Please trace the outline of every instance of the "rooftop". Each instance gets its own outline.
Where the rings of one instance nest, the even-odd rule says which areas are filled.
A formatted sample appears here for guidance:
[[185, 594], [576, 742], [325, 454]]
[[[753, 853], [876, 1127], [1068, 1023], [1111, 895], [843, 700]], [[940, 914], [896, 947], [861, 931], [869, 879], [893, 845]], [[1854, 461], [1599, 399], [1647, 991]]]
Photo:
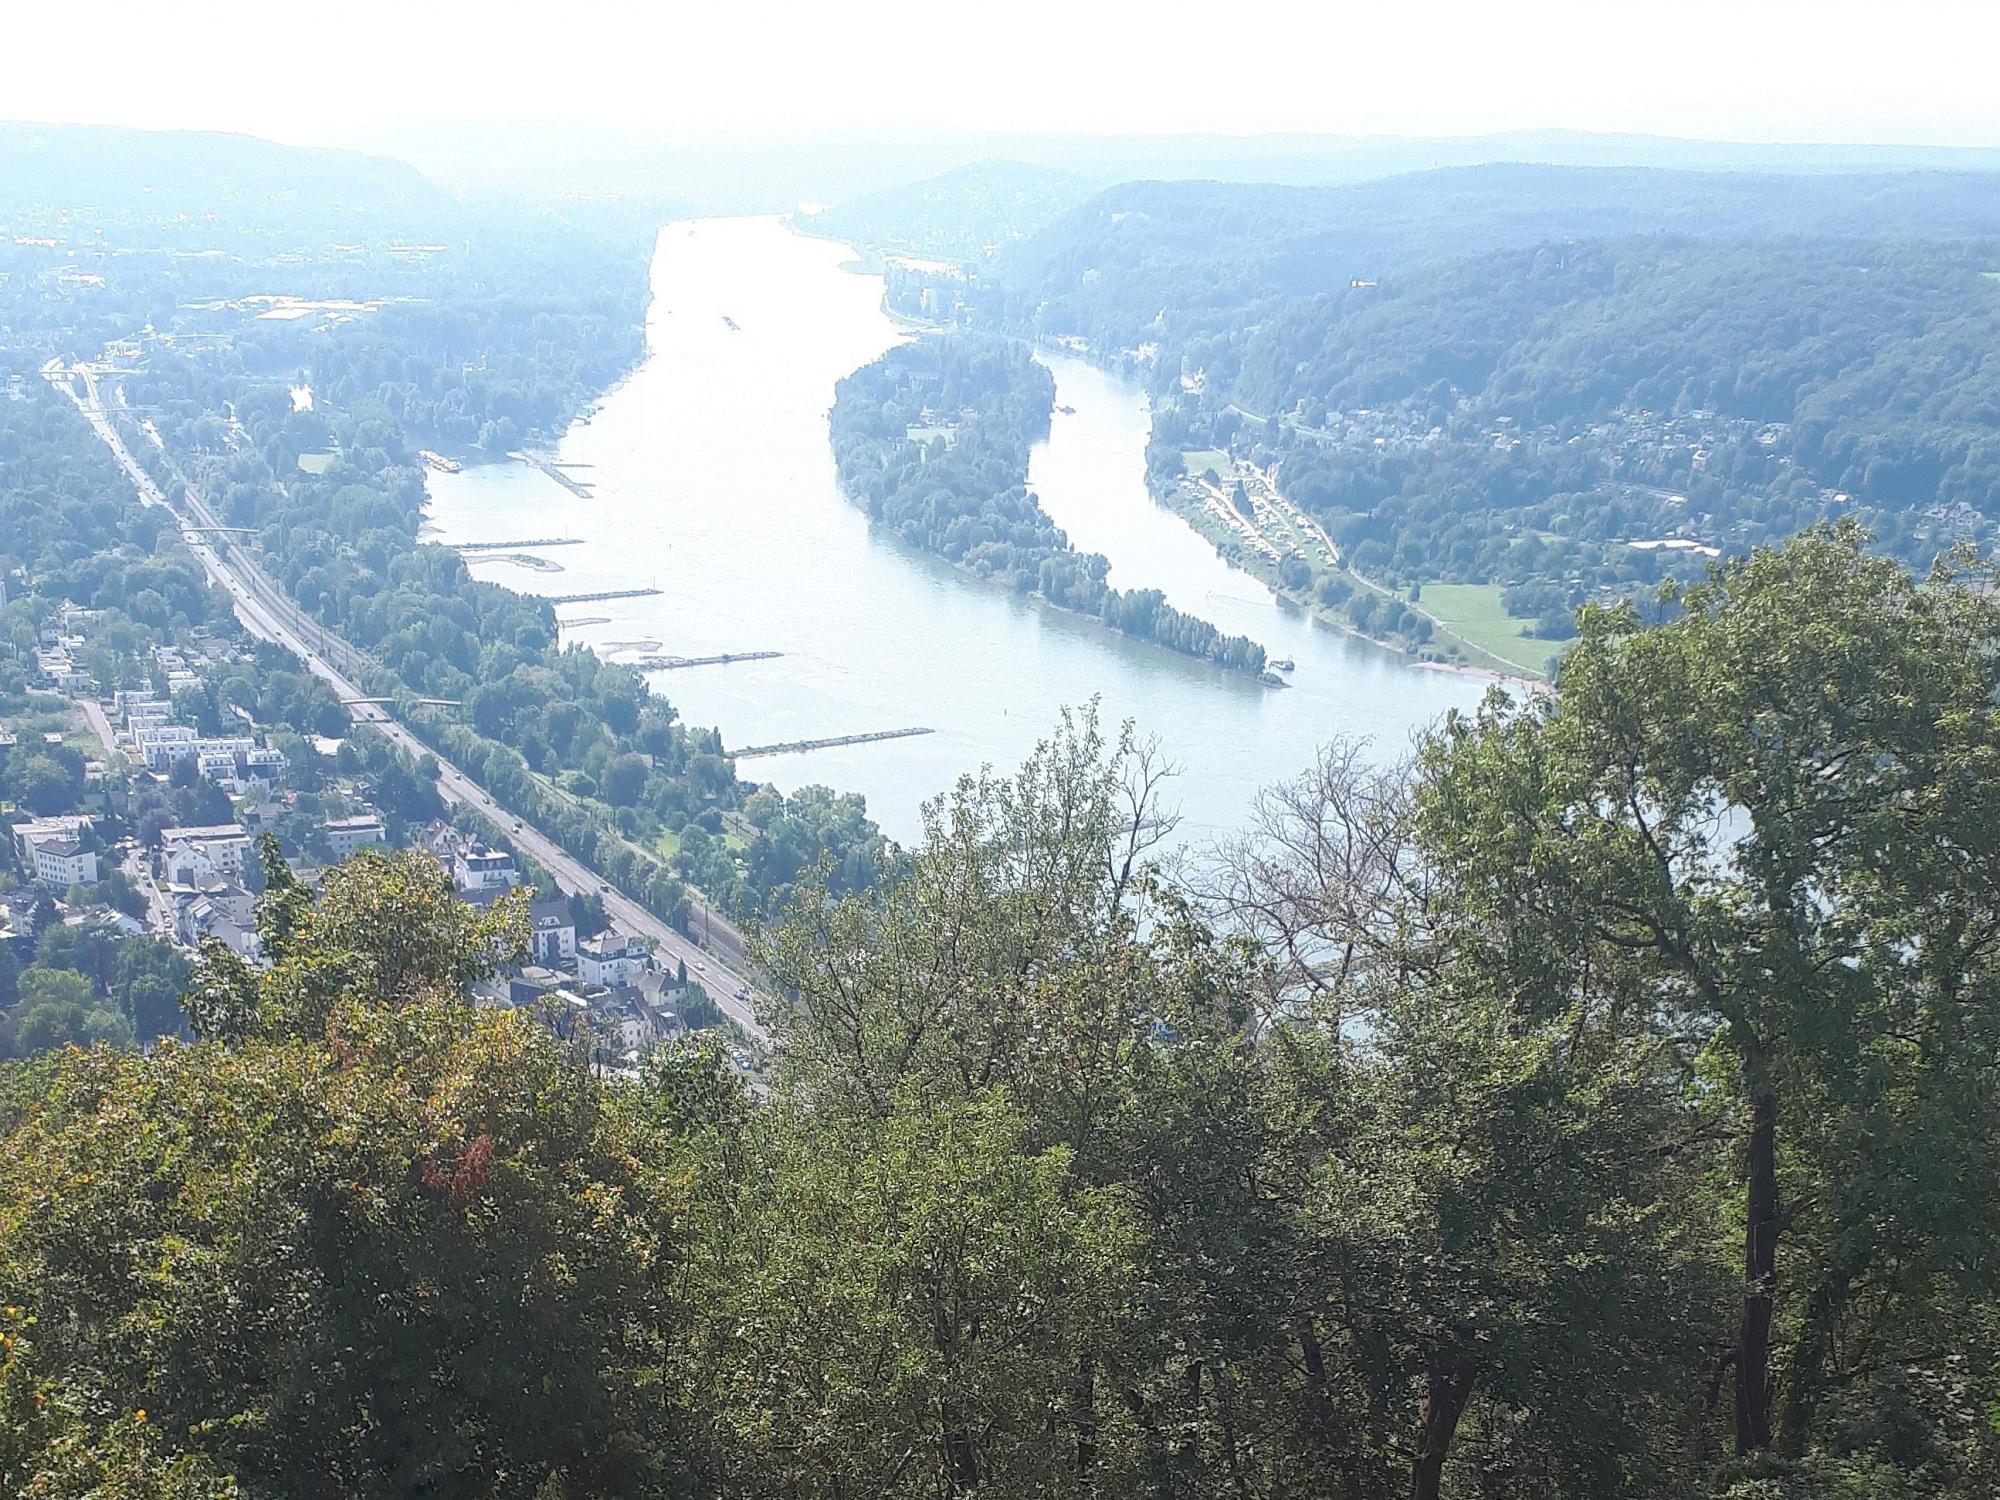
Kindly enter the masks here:
[[162, 829], [160, 836], [163, 843], [182, 843], [220, 841], [238, 839], [247, 840], [249, 836], [246, 830], [235, 824]]

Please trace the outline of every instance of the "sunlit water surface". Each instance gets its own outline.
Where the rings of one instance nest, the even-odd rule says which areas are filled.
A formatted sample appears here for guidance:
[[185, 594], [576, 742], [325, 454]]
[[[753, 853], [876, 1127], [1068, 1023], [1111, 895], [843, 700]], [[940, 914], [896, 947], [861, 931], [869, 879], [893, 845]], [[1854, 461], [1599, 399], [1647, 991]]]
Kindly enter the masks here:
[[1401, 657], [1317, 624], [1220, 559], [1202, 538], [1148, 496], [1144, 480], [1146, 404], [1140, 391], [1084, 362], [1052, 356], [1060, 410], [1031, 463], [1031, 485], [1079, 547], [1108, 555], [1114, 586], [1161, 588], [1170, 601], [1297, 663], [1284, 690], [1179, 657], [969, 577], [878, 534], [837, 488], [826, 423], [836, 381], [905, 337], [881, 309], [882, 282], [843, 268], [850, 252], [766, 218], [671, 223], [657, 242], [646, 361], [561, 441], [557, 456], [594, 489], [587, 500], [522, 463], [484, 465], [430, 477], [431, 520], [445, 541], [571, 536], [582, 543], [545, 551], [563, 570], [545, 575], [502, 561], [476, 563], [477, 573], [525, 591], [563, 594], [655, 585], [659, 597], [563, 607], [563, 617], [609, 616], [568, 636], [604, 651], [639, 641], [685, 657], [755, 649], [784, 652], [780, 659], [656, 674], [654, 683], [692, 724], [717, 724], [731, 747], [923, 725], [929, 736], [745, 761], [741, 772], [789, 790], [813, 782], [860, 793], [891, 836], [911, 838], [921, 802], [983, 763], [1011, 768], [1048, 732], [1060, 708], [1100, 695], [1108, 722], [1129, 718], [1180, 768], [1168, 795], [1182, 815], [1181, 836], [1201, 842], [1241, 827], [1258, 787], [1298, 772], [1334, 736], [1367, 736], [1384, 759], [1404, 753], [1415, 730], [1480, 697], [1478, 681], [1414, 667]]

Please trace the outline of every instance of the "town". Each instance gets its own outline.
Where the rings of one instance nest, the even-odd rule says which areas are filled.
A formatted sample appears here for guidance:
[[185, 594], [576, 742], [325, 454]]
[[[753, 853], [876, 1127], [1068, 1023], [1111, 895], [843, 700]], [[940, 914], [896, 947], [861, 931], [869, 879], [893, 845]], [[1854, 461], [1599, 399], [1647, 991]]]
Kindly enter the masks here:
[[[324, 696], [302, 703], [307, 726], [259, 722], [242, 687], [286, 659], [224, 621], [139, 649], [108, 637], [130, 628], [62, 599], [34, 624], [33, 646], [0, 663], [0, 942], [0, 1049], [24, 1053], [68, 1040], [152, 1040], [181, 1031], [179, 1007], [154, 990], [150, 1006], [133, 1006], [118, 982], [122, 971], [184, 976], [201, 947], [212, 942], [254, 965], [262, 960], [254, 910], [266, 880], [259, 844], [268, 835], [302, 883], [315, 888], [330, 867], [360, 854], [415, 850], [432, 859], [457, 900], [484, 909], [509, 896], [525, 901], [530, 935], [524, 962], [473, 989], [477, 1005], [533, 1008], [556, 1033], [586, 1046], [599, 1069], [632, 1072], [650, 1049], [697, 1029], [728, 1028], [738, 1067], [753, 1066], [749, 1041], [709, 996], [707, 961], [667, 955], [646, 939], [614, 930], [598, 894], [562, 893], [548, 874], [462, 811], [455, 822], [431, 785], [436, 768], [409, 764], [376, 735], [317, 733], [342, 726], [347, 714]], [[15, 625], [38, 601], [20, 596], [20, 580], [0, 576], [0, 608]], [[105, 686], [104, 673], [146, 680], [146, 686]]]

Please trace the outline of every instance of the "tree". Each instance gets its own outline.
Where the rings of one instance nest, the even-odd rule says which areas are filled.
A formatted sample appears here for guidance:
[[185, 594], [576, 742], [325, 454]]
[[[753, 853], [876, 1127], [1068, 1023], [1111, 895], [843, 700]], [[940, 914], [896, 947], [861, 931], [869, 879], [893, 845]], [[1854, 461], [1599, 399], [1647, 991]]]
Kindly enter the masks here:
[[16, 798], [31, 812], [39, 816], [52, 816], [71, 810], [75, 805], [80, 780], [48, 756], [35, 755], [25, 758], [9, 777]]
[[1702, 1184], [1698, 1154], [1656, 1150], [1661, 1141], [1704, 1137], [1679, 1056], [1669, 1040], [1640, 1022], [1618, 980], [1564, 947], [1526, 948], [1526, 934], [1455, 898], [1454, 873], [1437, 865], [1421, 837], [1415, 788], [1402, 770], [1374, 771], [1359, 745], [1332, 746], [1306, 775], [1264, 794], [1252, 830], [1232, 848], [1209, 898], [1267, 953], [1271, 1017], [1265, 1051], [1282, 1097], [1300, 1101], [1274, 1161], [1260, 1166], [1278, 1203], [1289, 1204], [1300, 1279], [1292, 1294], [1321, 1462], [1354, 1493], [1388, 1493], [1400, 1460], [1409, 1494], [1433, 1500], [1448, 1490], [1461, 1427], [1483, 1431], [1479, 1469], [1505, 1469], [1527, 1493], [1586, 1496], [1623, 1490], [1637, 1471], [1666, 1492], [1700, 1471], [1684, 1433], [1692, 1418], [1685, 1373], [1700, 1361], [1702, 1328], [1722, 1297], [1693, 1204]]
[[1963, 1257], [1998, 1233], [1994, 1097], [1977, 1082], [1991, 1062], [1984, 1015], [2000, 961], [2000, 608], [1979, 582], [1945, 566], [1924, 584], [1863, 551], [1864, 534], [1849, 524], [1716, 569], [1707, 583], [1675, 597], [1679, 618], [1644, 630], [1630, 607], [1586, 610], [1557, 695], [1516, 707], [1496, 699], [1427, 752], [1422, 828], [1466, 906], [1528, 939], [1527, 952], [1575, 948], [1633, 976], [1624, 1003], [1648, 1006], [1662, 1030], [1692, 1036], [1712, 1084], [1733, 1093], [1742, 1301], [1730, 1354], [1738, 1453], [1805, 1453], [1819, 1439], [1823, 1401], [1888, 1365], [1915, 1378], [1963, 1359], [1993, 1288]]
[[747, 1493], [847, 1493], [899, 1497], [1034, 1496], [1066, 1492], [1074, 1473], [1067, 1445], [1050, 1442], [1051, 1394], [1069, 1390], [1079, 1358], [1104, 1339], [1122, 1301], [1136, 1230], [1117, 1194], [1080, 1183], [1066, 1150], [1036, 1150], [1025, 1122], [996, 1098], [963, 1104], [894, 1110], [882, 1125], [862, 1131], [796, 1116], [777, 1117], [757, 1135], [756, 1180], [730, 1242], [740, 1267], [727, 1277], [728, 1299], [707, 1310], [727, 1351], [724, 1382], [736, 1398], [723, 1413], [723, 1451], [731, 1485]]
[[1172, 827], [1155, 806], [1163, 770], [1148, 747], [1100, 734], [1094, 710], [1066, 717], [1015, 776], [970, 778], [926, 808], [926, 837], [887, 889], [833, 897], [818, 879], [802, 881], [787, 920], [761, 954], [765, 969], [800, 1003], [768, 1018], [779, 1038], [778, 1098], [867, 1142], [981, 1109], [1005, 1110], [1028, 1153], [1062, 1151], [1080, 1189], [1115, 1193], [1138, 1217], [1128, 1295], [1098, 1305], [1089, 1336], [1072, 1340], [1035, 1375], [1057, 1440], [1048, 1454], [1021, 1448], [1010, 1416], [990, 1454], [974, 1443], [965, 1467], [937, 1480], [949, 1492], [975, 1469], [984, 1493], [1047, 1493], [1061, 1481], [1081, 1488], [1179, 1476], [1194, 1493], [1244, 1480], [1246, 1464], [1282, 1474], [1297, 1453], [1279, 1441], [1250, 1453], [1245, 1430], [1285, 1424], [1297, 1388], [1288, 1375], [1281, 1225], [1253, 1190], [1270, 1137], [1257, 1077], [1245, 1068], [1243, 988], [1234, 957], [1146, 869], [1151, 844]]
[[[696, 1196], [713, 1192], [705, 1138], [732, 1104], [718, 1089], [602, 1088], [586, 1064], [524, 1013], [473, 1010], [459, 982], [499, 961], [498, 926], [446, 909], [400, 860], [353, 862], [318, 903], [274, 871], [263, 930], [278, 962], [261, 974], [205, 954], [195, 986], [246, 991], [259, 1022], [228, 1037], [141, 1053], [70, 1053], [0, 1079], [0, 1220], [22, 1228], [0, 1239], [0, 1305], [32, 1328], [32, 1377], [42, 1403], [0, 1373], [0, 1465], [8, 1473], [59, 1472], [75, 1436], [123, 1422], [96, 1450], [102, 1462], [121, 1461], [138, 1423], [157, 1433], [156, 1455], [187, 1447], [186, 1476], [232, 1474], [249, 1494], [411, 1493], [472, 1483], [492, 1496], [658, 1497], [711, 1491], [700, 1433], [686, 1415], [683, 1337], [659, 1334], [692, 1325], [684, 1234]], [[316, 1012], [297, 1004], [303, 987], [325, 996]], [[0, 1361], [26, 1356], [11, 1332]]]
[[266, 884], [258, 906], [257, 932], [268, 969], [258, 976], [207, 947], [192, 979], [198, 1032], [209, 1012], [218, 1016], [217, 1025], [274, 1035], [317, 1036], [341, 1000], [397, 1007], [464, 995], [466, 987], [526, 958], [528, 935], [525, 894], [513, 891], [485, 911], [456, 900], [449, 878], [432, 858], [412, 849], [389, 854], [365, 848], [325, 873], [317, 897], [295, 878], [268, 834], [259, 842]]
[[189, 965], [173, 946], [153, 938], [130, 938], [118, 950], [115, 975], [109, 987], [110, 994], [140, 1040], [147, 1041], [181, 1032], [185, 1019], [181, 999], [189, 978]]
[[86, 975], [67, 969], [38, 965], [22, 970], [18, 982], [21, 1005], [29, 1007], [51, 1005], [90, 1006], [96, 997]]
[[602, 897], [600, 893], [577, 891], [568, 896], [568, 909], [579, 939], [595, 936], [608, 928], [609, 924]]
[[134, 1036], [124, 1017], [100, 1004], [88, 978], [73, 971], [36, 965], [21, 971], [18, 983], [20, 997], [8, 1016], [14, 1056], [25, 1057], [69, 1046], [129, 1046]]
[[602, 779], [602, 794], [613, 807], [627, 807], [636, 805], [644, 791], [652, 768], [644, 758], [636, 754], [626, 753], [615, 757], [606, 765]]

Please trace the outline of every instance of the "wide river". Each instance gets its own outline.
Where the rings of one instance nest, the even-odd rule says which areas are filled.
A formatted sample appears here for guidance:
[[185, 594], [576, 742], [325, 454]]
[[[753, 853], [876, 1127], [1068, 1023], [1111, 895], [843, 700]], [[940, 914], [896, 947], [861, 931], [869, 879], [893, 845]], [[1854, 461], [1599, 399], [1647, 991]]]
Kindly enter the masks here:
[[563, 607], [563, 618], [610, 617], [566, 634], [607, 653], [640, 641], [684, 657], [767, 649], [782, 658], [657, 674], [652, 681], [690, 723], [718, 726], [731, 747], [923, 725], [934, 735], [745, 761], [741, 772], [788, 790], [814, 782], [861, 793], [887, 833], [907, 841], [917, 832], [920, 803], [983, 763], [1010, 769], [1048, 732], [1060, 709], [1100, 695], [1107, 724], [1130, 718], [1180, 770], [1168, 793], [1197, 843], [1242, 827], [1258, 788], [1301, 771], [1327, 739], [1364, 735], [1384, 760], [1403, 754], [1415, 730], [1481, 696], [1478, 681], [1413, 667], [1404, 658], [1319, 625], [1222, 561], [1198, 534], [1149, 498], [1143, 476], [1147, 405], [1140, 391], [1081, 361], [1051, 357], [1060, 409], [1030, 468], [1033, 489], [1078, 547], [1107, 554], [1115, 586], [1161, 588], [1172, 603], [1296, 661], [1291, 688], [1273, 689], [1015, 596], [879, 535], [837, 489], [825, 420], [836, 381], [905, 337], [881, 309], [882, 282], [844, 268], [849, 251], [766, 218], [672, 223], [658, 238], [645, 362], [561, 440], [557, 457], [594, 490], [587, 500], [519, 462], [430, 476], [431, 518], [443, 540], [577, 539], [542, 553], [564, 570], [544, 575], [508, 562], [479, 562], [477, 573], [521, 590], [559, 594], [657, 586], [659, 597]]

